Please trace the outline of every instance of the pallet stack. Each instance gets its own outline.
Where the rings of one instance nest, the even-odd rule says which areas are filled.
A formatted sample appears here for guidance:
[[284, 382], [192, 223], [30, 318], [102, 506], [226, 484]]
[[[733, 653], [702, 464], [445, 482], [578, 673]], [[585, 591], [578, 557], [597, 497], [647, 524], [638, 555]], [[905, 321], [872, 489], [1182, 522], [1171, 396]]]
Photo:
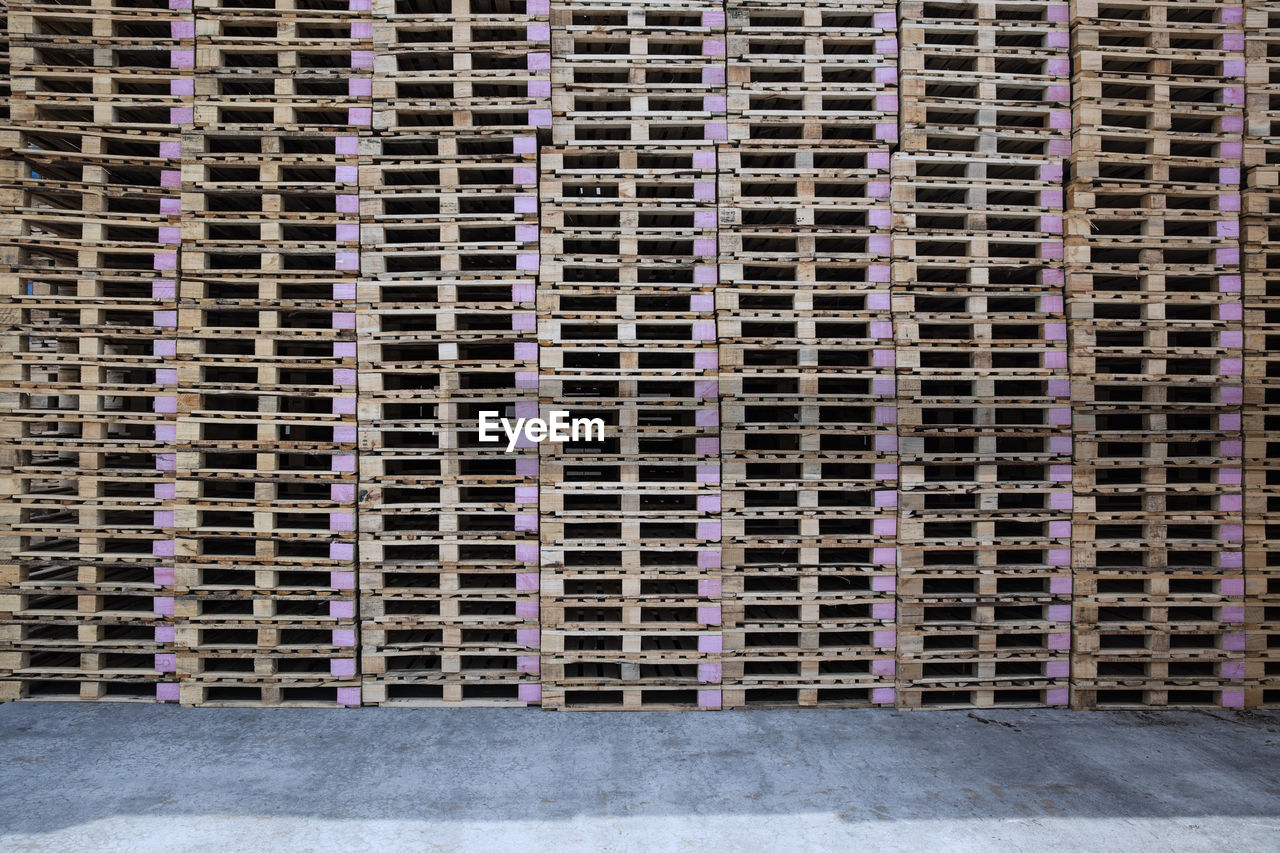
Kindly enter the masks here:
[[727, 23], [729, 142], [719, 152], [721, 286], [717, 292], [722, 382], [724, 490], [725, 698], [725, 707], [861, 706], [894, 703], [897, 440], [890, 288], [890, 145], [897, 137], [897, 37], [894, 4], [861, 0], [758, 2], [733, 3]]
[[1055, 706], [1068, 703], [1071, 580], [1070, 565], [1072, 448], [1063, 293], [1063, 171], [1070, 148], [1070, 91], [1066, 2], [912, 2], [902, 3], [902, 150], [894, 157], [894, 315], [897, 346], [901, 471], [899, 614], [899, 707]]
[[1073, 705], [1077, 707], [1238, 707], [1244, 702], [1244, 657], [1241, 464], [1242, 341], [1239, 228], [1244, 58], [1241, 4], [1222, 0], [1101, 3], [1081, 0], [1073, 5], [1075, 148], [1068, 202], [1068, 280], [1077, 461], [1073, 556], [1075, 580]]
[[1280, 211], [1280, 3], [1275, 0], [1249, 0], [1245, 10], [1246, 99], [1245, 176], [1242, 211], [1243, 301], [1245, 332], [1244, 449], [1245, 463], [1245, 559], [1247, 644], [1245, 697], [1246, 707], [1280, 707], [1280, 229], [1276, 218]]
[[542, 252], [538, 302], [543, 413], [561, 409], [578, 418], [602, 418], [609, 432], [605, 441], [541, 445], [542, 651], [543, 706], [554, 708], [717, 708], [721, 706], [721, 600], [719, 396], [715, 295], [717, 280], [716, 141], [724, 138], [724, 11], [720, 2], [641, 2], [637, 0], [577, 0], [551, 4], [553, 144], [541, 150]]
[[336, 12], [323, 0], [279, 0], [250, 10], [213, 0], [196, 0], [194, 131], [183, 136], [182, 267], [179, 313], [179, 400], [177, 523], [177, 649], [183, 704], [358, 705], [355, 572], [356, 426], [355, 288], [359, 270], [358, 149], [370, 126], [371, 23], [366, 5]]
[[373, 130], [361, 153], [364, 271], [359, 293], [360, 447], [360, 572], [364, 698], [370, 704], [529, 704], [539, 702], [538, 450], [528, 442], [509, 454], [506, 441], [482, 443], [477, 426], [483, 411], [510, 418], [538, 415], [536, 288], [538, 265], [538, 137], [550, 123], [550, 62], [547, 3], [480, 2], [420, 3], [375, 0]]
[[181, 2], [114, 5], [106, 0], [75, 7], [36, 1], [7, 6], [13, 93], [9, 126], [0, 132], [0, 148], [6, 152], [1, 216], [5, 233], [0, 286], [6, 306], [4, 329], [6, 426], [3, 470], [8, 496], [0, 602], [0, 698], [130, 699], [172, 701], [178, 698], [173, 650], [174, 458], [177, 413], [175, 347], [180, 132], [190, 124], [191, 11]]

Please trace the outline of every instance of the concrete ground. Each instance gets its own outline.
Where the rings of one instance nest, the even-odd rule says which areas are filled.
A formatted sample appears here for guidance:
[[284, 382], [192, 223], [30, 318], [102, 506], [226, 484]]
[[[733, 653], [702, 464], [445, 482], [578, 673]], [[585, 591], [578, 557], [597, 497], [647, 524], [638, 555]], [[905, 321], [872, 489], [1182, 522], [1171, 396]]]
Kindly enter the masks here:
[[1280, 714], [1025, 711], [896, 713], [879, 710], [686, 713], [549, 713], [536, 711], [375, 709], [348, 710], [190, 709], [149, 705], [20, 703], [0, 706], [0, 851], [182, 851], [667, 850], [954, 850], [1225, 851], [1280, 850]]

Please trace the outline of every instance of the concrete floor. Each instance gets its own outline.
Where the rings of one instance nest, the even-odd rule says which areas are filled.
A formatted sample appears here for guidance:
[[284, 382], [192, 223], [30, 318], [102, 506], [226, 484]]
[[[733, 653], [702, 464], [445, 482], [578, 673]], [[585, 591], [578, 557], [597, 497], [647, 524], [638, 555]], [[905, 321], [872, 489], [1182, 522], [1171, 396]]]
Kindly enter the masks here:
[[1223, 851], [1280, 850], [1280, 714], [1023, 711], [900, 713], [881, 711], [666, 713], [541, 713], [536, 711], [372, 709], [355, 710], [189, 709], [159, 706], [18, 703], [0, 706], [0, 851], [23, 851], [432, 850], [861, 850], [956, 850]]

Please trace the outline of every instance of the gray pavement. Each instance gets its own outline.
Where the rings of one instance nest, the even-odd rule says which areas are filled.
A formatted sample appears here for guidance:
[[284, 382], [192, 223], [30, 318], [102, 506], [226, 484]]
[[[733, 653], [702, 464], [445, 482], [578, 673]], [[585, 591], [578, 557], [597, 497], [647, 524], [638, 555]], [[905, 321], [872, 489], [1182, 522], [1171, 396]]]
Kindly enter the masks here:
[[551, 713], [532, 710], [361, 710], [199, 709], [123, 704], [18, 703], [0, 706], [0, 851], [119, 851], [540, 850], [901, 850], [1280, 851], [1280, 713], [1023, 711], [898, 713], [880, 710], [687, 713]]

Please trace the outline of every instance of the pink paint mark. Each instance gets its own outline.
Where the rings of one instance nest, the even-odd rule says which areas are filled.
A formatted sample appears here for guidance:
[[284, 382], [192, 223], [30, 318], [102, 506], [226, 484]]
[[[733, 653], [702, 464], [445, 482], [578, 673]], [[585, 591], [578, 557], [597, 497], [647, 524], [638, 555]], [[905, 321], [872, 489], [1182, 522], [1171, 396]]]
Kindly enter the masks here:
[[176, 702], [180, 700], [180, 685], [177, 683], [158, 683], [156, 686], [156, 700], [162, 702]]
[[538, 674], [540, 670], [540, 660], [538, 656], [534, 655], [527, 655], [523, 656], [517, 656], [517, 671], [528, 674]]
[[699, 569], [717, 569], [721, 567], [721, 553], [717, 550], [706, 550], [698, 552], [698, 559], [697, 563]]
[[518, 618], [533, 620], [539, 618], [539, 603], [536, 601], [516, 601], [515, 613]]
[[519, 684], [517, 690], [518, 701], [533, 703], [540, 703], [542, 696], [542, 689], [540, 684]]
[[515, 547], [515, 560], [528, 563], [530, 562], [534, 563], [538, 562], [540, 557], [539, 550], [539, 546], [535, 544], [517, 544]]
[[872, 704], [883, 705], [890, 705], [895, 703], [896, 699], [896, 690], [892, 687], [878, 687], [871, 690], [871, 700]]
[[720, 709], [722, 706], [722, 695], [720, 690], [699, 690], [697, 694], [698, 698], [698, 707], [708, 709]]
[[1063, 650], [1069, 650], [1071, 647], [1071, 633], [1050, 633], [1048, 637], [1047, 649], [1056, 651]]
[[717, 494], [711, 494], [707, 495], [698, 495], [696, 506], [698, 512], [713, 513], [719, 513], [721, 510], [721, 496]]
[[540, 629], [536, 628], [521, 628], [516, 630], [516, 641], [518, 645], [536, 648], [540, 646]]
[[700, 683], [719, 683], [722, 679], [722, 673], [721, 664], [715, 663], [699, 663], [697, 671], [697, 678]]
[[153, 598], [153, 614], [160, 616], [170, 616], [174, 615], [175, 609], [175, 599], [172, 597], [158, 597]]
[[358, 707], [362, 704], [361, 687], [342, 687], [335, 690], [335, 703], [344, 707]]
[[872, 563], [878, 566], [889, 567], [896, 567], [897, 561], [897, 549], [893, 547], [876, 547], [872, 549]]
[[702, 653], [713, 654], [721, 653], [723, 649], [723, 638], [719, 635], [700, 635], [698, 638], [698, 651]]

